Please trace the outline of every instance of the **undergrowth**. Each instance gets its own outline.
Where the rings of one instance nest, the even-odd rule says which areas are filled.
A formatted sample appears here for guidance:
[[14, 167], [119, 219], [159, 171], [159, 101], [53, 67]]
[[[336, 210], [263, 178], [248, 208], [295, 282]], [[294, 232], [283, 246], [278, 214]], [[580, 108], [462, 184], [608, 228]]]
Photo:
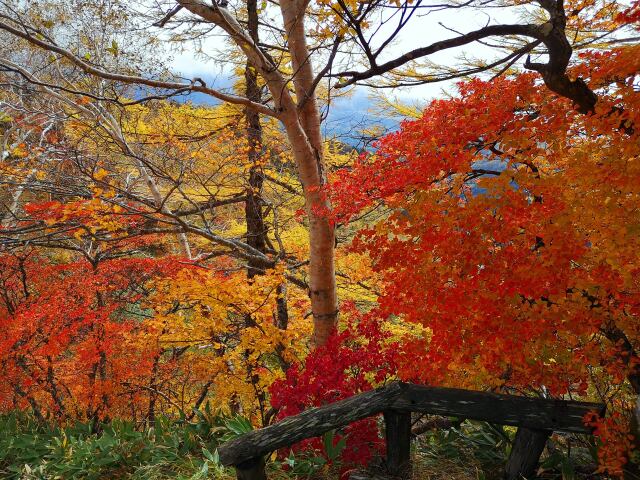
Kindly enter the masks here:
[[181, 420], [176, 421], [160, 418], [141, 428], [134, 428], [134, 423], [116, 420], [97, 428], [88, 423], [77, 423], [61, 427], [37, 422], [31, 417], [17, 412], [0, 416], [0, 478], [8, 480], [55, 479], [67, 480], [119, 479], [152, 480], [170, 479], [177, 480], [194, 480], [207, 478], [234, 479], [232, 472], [221, 467], [216, 457], [216, 449], [219, 444], [248, 429], [246, 420], [200, 412], [192, 421]]
[[[217, 446], [253, 428], [247, 419], [211, 412], [207, 407], [204, 412], [198, 411], [191, 420], [158, 418], [153, 423], [137, 427], [131, 422], [115, 420], [99, 427], [85, 422], [62, 426], [39, 423], [30, 416], [17, 412], [0, 416], [0, 478], [8, 480], [77, 480], [110, 479], [143, 480], [233, 480], [236, 472], [221, 466], [217, 453]], [[414, 479], [435, 480], [487, 480], [500, 479], [512, 445], [515, 429], [500, 427], [481, 422], [463, 422], [452, 428], [429, 431], [419, 436], [413, 443]], [[348, 476], [338, 461], [346, 442], [336, 441], [335, 432], [328, 432], [322, 439], [323, 449], [314, 451], [297, 451], [286, 456], [271, 457], [267, 465], [269, 478], [273, 480], [298, 479], [336, 479]], [[588, 443], [566, 436], [554, 436], [550, 441], [538, 472], [542, 479], [571, 480], [595, 478], [593, 457], [595, 453]]]

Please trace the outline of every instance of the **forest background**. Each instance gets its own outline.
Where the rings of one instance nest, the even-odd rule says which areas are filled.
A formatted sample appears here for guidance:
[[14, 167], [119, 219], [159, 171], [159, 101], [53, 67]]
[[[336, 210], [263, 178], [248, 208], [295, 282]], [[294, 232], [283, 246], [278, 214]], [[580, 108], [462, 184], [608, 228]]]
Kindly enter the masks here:
[[[245, 2], [77, 0], [1, 1], [0, 5], [1, 184], [0, 203], [0, 410], [0, 472], [10, 478], [144, 478], [225, 476], [214, 448], [239, 433], [394, 380], [548, 397], [606, 402], [607, 416], [585, 418], [596, 430], [596, 438], [553, 437], [540, 472], [572, 479], [581, 472], [637, 478], [638, 435], [634, 411], [640, 384], [638, 353], [640, 185], [638, 3], [587, 0], [522, 2], [316, 1]], [[462, 478], [491, 476], [509, 450], [513, 432], [492, 426], [429, 418], [415, 419], [416, 453], [439, 474], [457, 456]], [[373, 418], [273, 457], [270, 466], [279, 475], [343, 475], [375, 460], [383, 448], [378, 422]], [[348, 140], [323, 127], [333, 106], [347, 101], [355, 85], [406, 89], [448, 82], [450, 93], [417, 108], [378, 93], [374, 110], [348, 128]], [[194, 59], [233, 82], [195, 76], [184, 79], [165, 58], [167, 51]], [[466, 10], [487, 20], [444, 29], [442, 38], [416, 36], [432, 19], [453, 19]]]

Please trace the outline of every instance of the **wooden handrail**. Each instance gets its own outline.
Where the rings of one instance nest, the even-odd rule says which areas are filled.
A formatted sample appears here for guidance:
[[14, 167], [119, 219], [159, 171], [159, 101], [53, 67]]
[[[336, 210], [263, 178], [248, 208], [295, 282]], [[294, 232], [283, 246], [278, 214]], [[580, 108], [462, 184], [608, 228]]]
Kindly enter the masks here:
[[327, 432], [350, 424], [359, 420], [379, 414], [390, 407], [393, 401], [397, 399], [403, 388], [401, 383], [395, 382], [384, 387], [362, 393], [346, 399], [321, 407], [308, 409], [297, 415], [286, 418], [270, 426], [244, 434], [231, 441], [224, 444], [218, 450], [220, 461], [225, 466], [234, 466], [256, 457], [268, 454], [280, 448], [292, 445], [302, 440], [320, 436]]
[[[262, 468], [264, 456], [283, 447], [290, 446], [302, 440], [320, 436], [327, 432], [347, 425], [362, 419], [384, 413], [387, 424], [388, 450], [405, 464], [408, 453], [390, 445], [389, 425], [406, 437], [410, 429], [410, 412], [417, 412], [470, 419], [520, 427], [517, 438], [522, 438], [521, 442], [535, 443], [540, 451], [535, 458], [536, 463], [549, 435], [554, 431], [589, 434], [592, 430], [584, 424], [583, 417], [589, 412], [594, 411], [603, 416], [605, 408], [603, 404], [526, 397], [438, 387], [432, 387], [396, 382], [392, 382], [386, 386], [317, 408], [313, 408], [264, 428], [247, 433], [221, 446], [218, 450], [220, 460], [223, 465], [236, 467], [239, 478], [266, 478], [263, 473], [255, 477], [245, 475], [248, 469]], [[521, 474], [524, 467], [512, 465], [511, 469]], [[392, 432], [393, 443], [398, 443], [397, 435]]]
[[475, 420], [486, 421], [492, 423], [536, 429], [585, 434], [590, 434], [592, 429], [584, 424], [583, 418], [586, 413], [593, 411], [604, 413], [604, 405], [596, 403], [537, 398], [458, 389], [425, 386], [410, 384], [402, 384], [402, 390], [390, 407], [394, 409]]

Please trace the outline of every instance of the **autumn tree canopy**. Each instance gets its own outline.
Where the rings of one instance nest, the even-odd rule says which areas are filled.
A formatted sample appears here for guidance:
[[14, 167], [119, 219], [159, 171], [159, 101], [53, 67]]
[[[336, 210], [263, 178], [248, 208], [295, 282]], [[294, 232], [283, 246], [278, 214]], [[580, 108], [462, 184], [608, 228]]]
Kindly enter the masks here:
[[[384, 287], [373, 315], [381, 320], [416, 323], [430, 330], [430, 335], [404, 343], [399, 361], [398, 375], [421, 383], [534, 391], [547, 395], [602, 395], [616, 410], [624, 401], [621, 391], [631, 395], [640, 393], [638, 370], [638, 238], [636, 230], [639, 195], [638, 86], [638, 48], [624, 47], [605, 53], [590, 52], [580, 56], [584, 62], [569, 73], [585, 78], [600, 96], [594, 112], [588, 115], [572, 110], [568, 102], [550, 96], [531, 73], [487, 82], [476, 80], [459, 84], [459, 97], [432, 102], [419, 119], [404, 122], [400, 130], [382, 139], [374, 155], [363, 155], [352, 168], [339, 171], [331, 187], [339, 221], [374, 211], [378, 220], [359, 232], [351, 247], [357, 252], [366, 252], [374, 261], [374, 268], [383, 274]], [[416, 369], [415, 358], [426, 359], [420, 369]]]
[[[609, 417], [584, 419], [598, 429], [600, 470], [616, 475], [630, 472], [639, 436], [630, 421], [640, 386], [640, 257], [640, 183], [639, 4], [582, 0], [522, 2], [324, 1], [231, 2], [159, 1], [0, 1], [0, 298], [0, 412], [29, 411], [40, 422], [87, 421], [96, 433], [113, 419], [128, 419], [141, 429], [163, 416], [190, 423], [205, 404], [261, 427], [292, 414], [400, 379], [424, 384], [607, 402]], [[327, 136], [322, 122], [338, 96], [348, 99], [353, 89], [407, 87], [452, 80], [457, 86], [366, 148], [358, 149]], [[373, 418], [336, 433], [345, 446], [343, 471], [380, 455], [380, 434]], [[203, 75], [185, 79], [167, 57], [187, 51], [204, 72], [220, 64], [229, 84]], [[487, 15], [487, 23], [473, 30], [454, 25], [463, 12]], [[406, 39], [417, 25], [425, 32], [443, 18], [445, 36]], [[322, 450], [321, 441], [310, 441], [296, 450]]]

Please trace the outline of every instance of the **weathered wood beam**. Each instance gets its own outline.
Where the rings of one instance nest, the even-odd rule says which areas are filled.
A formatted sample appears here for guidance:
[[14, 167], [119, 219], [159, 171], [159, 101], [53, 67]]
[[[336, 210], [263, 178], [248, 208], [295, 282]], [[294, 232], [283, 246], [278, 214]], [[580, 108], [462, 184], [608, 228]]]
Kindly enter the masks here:
[[235, 466], [237, 480], [267, 480], [265, 469], [265, 462], [264, 457], [257, 457]]
[[393, 383], [384, 387], [357, 395], [322, 407], [309, 409], [299, 414], [285, 419], [273, 425], [247, 433], [221, 446], [218, 450], [221, 463], [226, 466], [237, 465], [253, 458], [263, 456], [283, 447], [290, 446], [304, 439], [320, 436], [328, 431], [345, 426], [362, 419], [376, 415], [387, 409], [403, 388], [400, 383]]
[[506, 465], [504, 479], [507, 480], [518, 480], [535, 478], [537, 466], [541, 455], [552, 432], [548, 430], [536, 430], [520, 427], [517, 431], [509, 458]]
[[589, 434], [593, 431], [583, 423], [583, 418], [586, 413], [593, 411], [604, 414], [604, 404], [515, 396], [448, 388], [428, 387], [410, 384], [402, 384], [402, 391], [393, 403], [392, 408], [409, 411], [490, 422], [498, 424], [527, 427], [533, 429]]
[[579, 433], [591, 433], [591, 429], [583, 424], [583, 417], [587, 412], [594, 411], [604, 414], [604, 406], [600, 404], [515, 396], [448, 388], [430, 387], [394, 382], [384, 387], [357, 395], [326, 406], [310, 409], [298, 415], [287, 418], [271, 426], [245, 434], [219, 448], [220, 461], [225, 466], [238, 465], [251, 459], [261, 457], [281, 448], [290, 446], [304, 439], [320, 436], [328, 431], [345, 426], [359, 420], [379, 414], [386, 410], [396, 410], [408, 412], [418, 412], [466, 419], [481, 420], [504, 425], [520, 426], [535, 430], [546, 430]]
[[411, 412], [392, 410], [384, 411], [386, 445], [386, 464], [387, 472], [393, 476], [401, 478], [411, 478], [411, 474], [412, 468], [410, 452], [411, 430]]

